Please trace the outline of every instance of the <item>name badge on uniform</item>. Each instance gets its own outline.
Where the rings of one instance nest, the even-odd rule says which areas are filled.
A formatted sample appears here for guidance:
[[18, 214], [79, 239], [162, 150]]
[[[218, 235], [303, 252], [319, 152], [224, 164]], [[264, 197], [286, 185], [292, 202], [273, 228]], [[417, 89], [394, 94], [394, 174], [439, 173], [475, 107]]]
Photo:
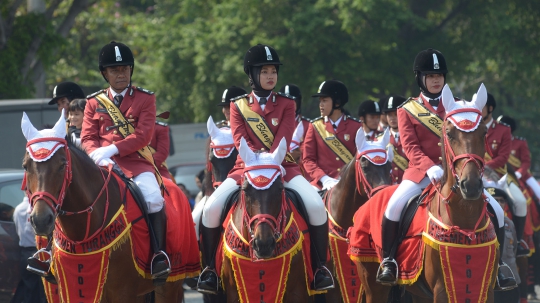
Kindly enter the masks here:
[[259, 122], [259, 119], [257, 118], [247, 118], [247, 121], [254, 122]]
[[97, 108], [96, 111], [97, 112], [107, 113], [107, 110], [104, 108]]
[[424, 116], [428, 116], [431, 114], [429, 113], [418, 113], [419, 118], [420, 117]]
[[334, 137], [326, 137], [325, 140], [333, 140], [336, 138]]

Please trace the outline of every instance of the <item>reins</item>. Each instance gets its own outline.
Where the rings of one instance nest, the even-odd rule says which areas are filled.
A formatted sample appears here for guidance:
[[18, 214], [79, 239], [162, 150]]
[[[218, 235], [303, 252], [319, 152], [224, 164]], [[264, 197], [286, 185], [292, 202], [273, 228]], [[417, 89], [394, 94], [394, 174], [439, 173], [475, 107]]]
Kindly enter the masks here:
[[361, 153], [357, 153], [355, 162], [355, 166], [356, 172], [355, 174], [356, 186], [359, 194], [362, 195], [360, 189], [363, 188], [368, 198], [371, 198], [375, 193], [384, 188], [388, 186], [387, 184], [381, 185], [373, 188], [368, 181], [362, 169], [361, 164], [361, 157], [369, 153], [377, 152], [381, 152], [386, 154], [386, 149], [371, 149], [373, 150], [368, 150]]
[[[48, 192], [44, 191], [39, 191], [32, 193], [27, 186], [27, 173], [25, 172], [22, 185], [22, 189], [25, 190], [32, 208], [38, 200], [44, 201], [53, 211], [55, 219], [59, 216], [63, 216], [78, 215], [87, 213], [87, 221], [84, 239], [80, 241], [74, 241], [75, 244], [81, 243], [97, 235], [106, 225], [106, 219], [109, 207], [109, 193], [108, 186], [112, 173], [112, 164], [109, 164], [107, 170], [109, 176], [105, 177], [102, 167], [100, 170], [104, 183], [100, 191], [97, 196], [91, 204], [83, 210], [77, 211], [66, 211], [61, 209], [65, 196], [66, 191], [72, 181], [72, 167], [71, 154], [66, 140], [62, 138], [46, 137], [31, 140], [27, 142], [27, 148], [34, 143], [55, 141], [58, 143], [50, 150], [54, 150], [59, 145], [64, 145], [64, 149], [67, 161], [62, 185], [60, 192], [57, 198]], [[92, 235], [88, 236], [90, 230], [91, 214], [97, 202], [105, 190], [106, 194], [106, 199], [102, 225]]]
[[[212, 186], [215, 188], [219, 187], [222, 183], [222, 181], [216, 181], [212, 168], [213, 167], [212, 163], [208, 160], [206, 170], [211, 174], [212, 182]], [[210, 142], [210, 146], [209, 147], [214, 151], [211, 151], [215, 154], [215, 150], [219, 150], [228, 149], [228, 148], [233, 149], [235, 148], [234, 144], [216, 145], [212, 142]]]

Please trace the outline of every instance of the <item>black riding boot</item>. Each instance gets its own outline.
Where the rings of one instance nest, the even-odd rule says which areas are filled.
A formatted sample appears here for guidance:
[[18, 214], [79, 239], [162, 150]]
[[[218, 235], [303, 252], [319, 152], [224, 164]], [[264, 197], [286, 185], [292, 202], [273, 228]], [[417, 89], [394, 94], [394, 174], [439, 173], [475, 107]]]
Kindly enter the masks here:
[[151, 263], [151, 274], [153, 279], [153, 284], [156, 286], [163, 285], [171, 271], [170, 265], [170, 261], [165, 251], [166, 218], [165, 213], [165, 208], [155, 213], [149, 214], [150, 223], [151, 223], [157, 247], [154, 247], [154, 254]]
[[400, 222], [396, 222], [388, 219], [383, 214], [382, 227], [382, 240], [383, 260], [380, 265], [376, 278], [376, 282], [380, 283], [384, 285], [396, 285], [397, 282], [398, 268], [397, 262], [395, 260], [395, 255], [397, 248], [397, 235], [399, 230], [399, 226]]
[[[515, 224], [516, 233], [518, 241], [517, 246], [517, 250], [516, 257], [520, 257], [527, 256], [529, 255], [530, 251], [526, 244], [523, 240], [523, 235], [526, 222], [526, 217], [519, 217], [514, 215], [513, 220], [514, 226]], [[522, 241], [526, 245], [524, 246], [522, 245]]]
[[504, 252], [505, 231], [504, 227], [500, 228], [498, 224], [497, 219], [493, 221], [495, 229], [497, 235], [497, 239], [499, 242], [499, 258], [498, 262], [499, 266], [497, 274], [497, 283], [496, 290], [509, 290], [513, 288], [518, 287], [513, 273], [511, 269], [507, 264], [503, 262], [502, 258], [503, 250]]
[[197, 291], [210, 294], [218, 294], [219, 280], [215, 268], [215, 256], [221, 235], [221, 227], [212, 228], [208, 228], [201, 224], [201, 238], [203, 259], [206, 264], [206, 268], [201, 272], [197, 286]]
[[315, 263], [317, 268], [314, 273], [314, 279], [312, 287], [315, 290], [322, 290], [334, 288], [334, 281], [332, 275], [326, 266], [328, 245], [328, 235], [329, 231], [327, 222], [321, 225], [317, 226], [309, 225], [309, 229], [312, 243], [312, 247], [315, 251]]

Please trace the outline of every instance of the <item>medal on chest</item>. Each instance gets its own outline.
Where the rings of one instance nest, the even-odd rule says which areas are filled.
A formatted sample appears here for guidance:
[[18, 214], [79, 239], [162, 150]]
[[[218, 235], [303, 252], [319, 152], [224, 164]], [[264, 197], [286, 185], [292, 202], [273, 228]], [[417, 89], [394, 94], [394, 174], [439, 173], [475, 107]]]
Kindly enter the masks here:
[[492, 150], [493, 150], [497, 149], [498, 145], [498, 144], [496, 140], [493, 140], [492, 146], [491, 144]]
[[344, 136], [344, 140], [347, 141], [351, 140], [350, 139], [350, 135], [349, 134], [345, 134]]

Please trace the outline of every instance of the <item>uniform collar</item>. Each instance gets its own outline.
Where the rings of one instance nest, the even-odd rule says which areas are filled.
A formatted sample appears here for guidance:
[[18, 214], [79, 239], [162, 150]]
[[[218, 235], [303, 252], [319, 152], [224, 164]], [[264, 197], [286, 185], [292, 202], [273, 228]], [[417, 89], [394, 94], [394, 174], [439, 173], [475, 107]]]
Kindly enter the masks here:
[[330, 122], [331, 124], [335, 124], [336, 126], [337, 127], [338, 127], [342, 119], [343, 117], [344, 119], [344, 115], [340, 116], [337, 120], [338, 121], [333, 121], [326, 116], [324, 118], [325, 123]]
[[491, 120], [488, 122], [486, 124], [487, 129], [488, 129], [493, 125], [494, 127], [494, 120], [492, 117]]
[[115, 99], [113, 98], [117, 96], [116, 95], [120, 94], [123, 96], [121, 97], [126, 97], [125, 96], [128, 90], [128, 88], [126, 88], [120, 93], [116, 93], [110, 86], [109, 88], [109, 92], [111, 97], [113, 97], [110, 99]]

